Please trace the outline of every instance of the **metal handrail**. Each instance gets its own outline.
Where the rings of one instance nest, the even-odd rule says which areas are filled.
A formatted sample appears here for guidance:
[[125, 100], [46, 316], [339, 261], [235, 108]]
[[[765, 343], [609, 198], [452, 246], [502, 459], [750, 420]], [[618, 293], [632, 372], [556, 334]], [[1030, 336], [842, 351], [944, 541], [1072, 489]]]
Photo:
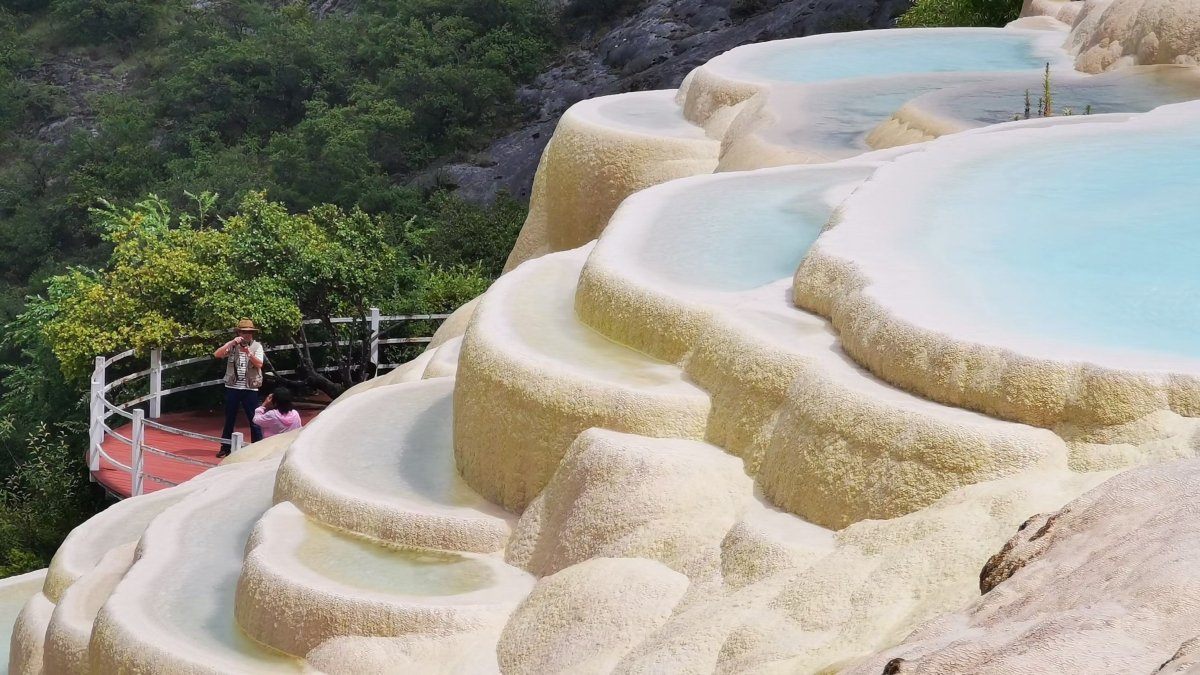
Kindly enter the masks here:
[[125, 471], [130, 473], [133, 471], [132, 467], [124, 464], [116, 460], [101, 449], [100, 448], [99, 452], [102, 457], [112, 464]]
[[[169, 369], [211, 360], [207, 355], [163, 363], [161, 348], [151, 349], [150, 368], [126, 375], [106, 383], [106, 371], [110, 366], [135, 355], [136, 350], [129, 349], [108, 357], [97, 355], [91, 380], [88, 465], [94, 481], [103, 460], [131, 475], [132, 495], [142, 494], [144, 480], [148, 479], [160, 484], [173, 486], [178, 483], [145, 472], [143, 462], [144, 452], [180, 462], [210, 468], [217, 464], [169, 453], [144, 443], [145, 428], [149, 427], [178, 436], [230, 446], [230, 452], [237, 452], [243, 446], [243, 435], [239, 432], [226, 439], [176, 428], [154, 421], [160, 416], [162, 399], [168, 395], [220, 384], [224, 378], [203, 381], [166, 389], [162, 388], [162, 373]], [[401, 364], [379, 362], [379, 346], [384, 345], [430, 343], [432, 337], [398, 338], [383, 338], [382, 323], [447, 319], [450, 314], [382, 315], [377, 308], [371, 308], [368, 317], [335, 317], [330, 322], [334, 324], [348, 324], [366, 320], [369, 325], [370, 362], [374, 365], [376, 374]], [[145, 377], [150, 379], [150, 392], [120, 404], [114, 404], [106, 398], [110, 391]], [[131, 448], [132, 466], [117, 461], [102, 449], [106, 437], [113, 437]], [[132, 421], [132, 432], [130, 436], [121, 435], [106, 423], [113, 414]], [[266, 348], [268, 352], [296, 350], [296, 345], [276, 345]], [[309, 347], [329, 346], [338, 342], [335, 338], [330, 341], [308, 343]], [[208, 337], [221, 334], [224, 330], [214, 330], [189, 338]], [[303, 319], [303, 325], [323, 324], [323, 319]], [[149, 403], [149, 413], [134, 407], [144, 403]], [[292, 374], [296, 370], [281, 370], [276, 374]], [[338, 367], [325, 367], [320, 371], [334, 371]]]
[[121, 352], [106, 359], [104, 363], [106, 367], [111, 365], [116, 362], [135, 354], [136, 349], [128, 349], [128, 350]]
[[205, 434], [176, 428], [147, 419], [142, 423], [146, 426], [170, 433], [186, 437], [195, 440], [208, 441], [220, 444], [228, 444], [226, 439]]
[[143, 451], [184, 463], [209, 468], [218, 466], [218, 462], [207, 462], [203, 460], [172, 454], [166, 451], [144, 444], [143, 445]]

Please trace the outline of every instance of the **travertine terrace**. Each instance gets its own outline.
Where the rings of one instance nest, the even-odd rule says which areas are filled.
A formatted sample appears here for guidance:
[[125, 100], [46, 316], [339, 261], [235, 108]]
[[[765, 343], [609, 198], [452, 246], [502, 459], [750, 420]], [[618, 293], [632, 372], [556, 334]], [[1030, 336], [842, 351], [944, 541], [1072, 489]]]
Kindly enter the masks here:
[[[541, 162], [529, 218], [500, 281], [447, 322], [421, 358], [349, 391], [301, 433], [249, 447], [187, 485], [120, 503], [74, 531], [48, 570], [0, 583], [0, 612], [12, 625], [12, 673], [828, 673], [1186, 672], [1200, 656], [1195, 502], [1200, 406], [1200, 350], [1194, 349], [1199, 233], [1190, 224], [1200, 163], [1199, 3], [1193, 0], [1028, 0], [1022, 19], [1006, 29], [895, 30], [822, 36], [740, 47], [693, 71], [679, 91], [628, 94], [581, 102], [564, 117]], [[1023, 91], [1040, 85], [1047, 64], [1071, 114], [1023, 117]]]

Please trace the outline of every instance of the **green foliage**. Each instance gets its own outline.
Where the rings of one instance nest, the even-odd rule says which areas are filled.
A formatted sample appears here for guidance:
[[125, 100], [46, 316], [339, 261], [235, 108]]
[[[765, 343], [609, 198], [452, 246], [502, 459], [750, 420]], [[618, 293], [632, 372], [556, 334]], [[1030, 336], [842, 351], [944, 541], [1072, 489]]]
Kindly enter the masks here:
[[[441, 194], [427, 196], [404, 186], [438, 160], [474, 151], [517, 117], [516, 86], [539, 72], [556, 48], [556, 28], [538, 0], [362, 0], [354, 13], [315, 19], [305, 3], [284, 4], [247, 0], [210, 0], [203, 3], [145, 0], [0, 0], [0, 325], [0, 421], [0, 474], [14, 476], [0, 491], [0, 574], [41, 566], [67, 530], [97, 507], [79, 457], [84, 410], [79, 390], [95, 354], [165, 343], [178, 335], [225, 326], [246, 313], [285, 340], [303, 314], [355, 314], [374, 304], [391, 313], [447, 312], [480, 293], [500, 270], [524, 217], [524, 208], [510, 199], [483, 210]], [[44, 528], [33, 522], [37, 499], [45, 503]], [[70, 93], [45, 82], [71, 80]], [[60, 495], [48, 494], [55, 481], [65, 487]]]
[[2, 346], [5, 356], [2, 368], [4, 395], [0, 400], [0, 469], [6, 477], [0, 485], [0, 577], [17, 574], [47, 566], [55, 550], [69, 531], [103, 506], [103, 493], [88, 481], [80, 449], [86, 446], [84, 397], [64, 382], [41, 328], [50, 310], [45, 301], [33, 301], [21, 318], [7, 326]]
[[[129, 208], [106, 204], [92, 211], [96, 226], [113, 249], [108, 261], [99, 269], [74, 268], [49, 280], [49, 298], [33, 300], [9, 331], [41, 331], [68, 383], [82, 383], [95, 356], [131, 348], [141, 351], [233, 324], [240, 316], [251, 316], [268, 337], [295, 339], [301, 317], [366, 316], [372, 305], [422, 313], [449, 312], [484, 291], [504, 257], [481, 247], [479, 262], [453, 247], [476, 236], [478, 246], [511, 246], [519, 221], [519, 208], [510, 203], [498, 204], [490, 213], [503, 214], [504, 226], [488, 231], [489, 213], [445, 196], [439, 197], [429, 227], [417, 229], [415, 216], [398, 227], [391, 220], [358, 210], [346, 211], [332, 205], [320, 205], [297, 215], [259, 193], [249, 193], [233, 217], [215, 220], [216, 194], [189, 194], [194, 209], [177, 216], [167, 201], [152, 195]], [[54, 361], [43, 354], [38, 367], [52, 367]]]
[[490, 278], [484, 274], [478, 265], [472, 266], [460, 264], [447, 267], [439, 266], [426, 259], [420, 265], [419, 284], [411, 295], [407, 310], [416, 313], [446, 313], [451, 312], [486, 291], [491, 282]]
[[44, 10], [50, 6], [50, 0], [0, 0], [0, 11], [5, 10], [18, 13], [30, 13]]
[[[315, 19], [304, 4], [275, 5], [254, 0], [213, 0], [206, 3], [56, 0], [36, 33], [28, 29], [31, 18], [0, 13], [0, 220], [0, 296], [20, 298], [30, 292], [46, 292], [48, 279], [70, 265], [99, 266], [110, 246], [84, 225], [100, 198], [129, 204], [151, 193], [172, 196], [171, 208], [184, 208], [183, 193], [200, 185], [222, 195], [214, 214], [229, 217], [249, 193], [260, 190], [295, 213], [328, 203], [348, 212], [358, 208], [389, 223], [419, 216], [420, 227], [438, 229], [444, 221], [441, 203], [427, 204], [404, 184], [435, 161], [479, 148], [519, 114], [515, 87], [538, 72], [555, 50], [555, 31], [538, 0], [421, 0], [403, 3], [363, 0], [353, 14]], [[131, 55], [110, 78], [129, 84], [121, 93], [87, 95], [87, 105], [95, 117], [60, 141], [36, 140], [32, 131], [78, 106], [78, 100], [24, 76], [38, 69], [38, 53], [61, 49], [46, 41], [62, 32], [77, 33], [80, 43], [106, 31]], [[504, 250], [490, 250], [490, 242], [508, 241], [508, 209], [498, 237], [488, 232], [483, 246], [458, 237], [472, 252], [451, 251], [452, 232], [431, 238], [429, 256], [445, 265], [482, 261], [487, 274], [497, 274]], [[78, 23], [132, 16], [137, 7], [154, 9], [141, 27], [89, 28]], [[9, 303], [0, 303], [0, 322], [12, 316]], [[108, 38], [95, 52], [111, 60]], [[68, 12], [72, 3], [88, 5], [81, 13]], [[471, 222], [474, 231], [487, 232], [481, 223]]]
[[423, 239], [423, 251], [434, 260], [444, 265], [478, 265], [482, 273], [491, 278], [499, 276], [526, 216], [526, 208], [506, 195], [500, 195], [492, 206], [485, 208], [473, 206], [447, 192], [432, 195], [428, 203], [428, 215], [421, 221], [429, 227]]
[[[18, 129], [32, 119], [38, 119], [54, 114], [59, 110], [58, 91], [52, 87], [28, 82], [23, 75], [34, 70], [40, 61], [28, 39], [24, 35], [25, 21], [7, 11], [0, 4], [0, 135]], [[0, 144], [1, 152], [4, 144]]]
[[366, 315], [369, 307], [405, 292], [399, 275], [400, 251], [387, 243], [387, 234], [380, 220], [358, 210], [347, 213], [333, 205], [319, 205], [305, 214], [291, 215], [280, 203], [270, 202], [256, 192], [245, 199], [239, 214], [224, 222], [224, 234], [230, 241], [229, 271], [245, 279], [278, 284], [276, 295], [288, 301], [300, 315], [313, 318], [346, 315]]
[[79, 448], [83, 447], [86, 434], [82, 424], [37, 425], [23, 438], [17, 436], [17, 428], [9, 418], [0, 418], [0, 444], [11, 452], [12, 445], [20, 446], [24, 458], [15, 467], [0, 487], [0, 576], [11, 576], [45, 567], [69, 531], [103, 506], [103, 495], [88, 482], [86, 464], [81, 461]]
[[95, 45], [119, 43], [128, 46], [141, 40], [150, 34], [157, 25], [163, 3], [159, 0], [52, 0], [51, 4], [53, 16], [57, 22], [63, 39], [68, 43]]
[[900, 27], [1002, 26], [1018, 17], [1022, 0], [916, 0], [915, 4], [897, 21]]

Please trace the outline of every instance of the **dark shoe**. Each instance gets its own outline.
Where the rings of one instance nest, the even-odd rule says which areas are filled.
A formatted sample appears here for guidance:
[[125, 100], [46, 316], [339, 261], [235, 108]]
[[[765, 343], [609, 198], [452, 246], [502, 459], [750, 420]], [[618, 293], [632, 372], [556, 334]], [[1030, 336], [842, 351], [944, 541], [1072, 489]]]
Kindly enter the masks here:
[[227, 457], [232, 453], [227, 449], [223, 449], [216, 454], [216, 458], [221, 459]]

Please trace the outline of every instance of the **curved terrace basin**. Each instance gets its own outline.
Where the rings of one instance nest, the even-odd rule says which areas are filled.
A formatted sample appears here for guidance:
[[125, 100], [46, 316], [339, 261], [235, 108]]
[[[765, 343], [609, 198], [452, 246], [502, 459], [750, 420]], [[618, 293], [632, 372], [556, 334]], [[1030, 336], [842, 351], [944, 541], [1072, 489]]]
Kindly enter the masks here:
[[294, 554], [297, 562], [317, 574], [336, 582], [370, 592], [411, 596], [435, 596], [460, 594], [478, 590], [495, 583], [491, 568], [478, 560], [453, 553], [426, 549], [385, 547], [311, 522], [303, 540], [295, 547]]
[[574, 307], [582, 321], [613, 340], [670, 362], [679, 361], [705, 330], [704, 318], [712, 304], [746, 304], [746, 292], [757, 289], [790, 308], [784, 288], [765, 288], [781, 280], [788, 281], [836, 207], [878, 164], [858, 162], [833, 165], [811, 165], [758, 171], [751, 174], [725, 173], [679, 180], [652, 188], [631, 197], [616, 213], [591, 254], [580, 276]]
[[1200, 170], [1200, 105], [1167, 106], [1122, 123], [1074, 123], [946, 138], [884, 166], [844, 205], [842, 221], [816, 242], [795, 278], [796, 303], [832, 316], [848, 352], [887, 380], [939, 400], [1038, 425], [1069, 423], [1087, 426], [1121, 424], [1165, 408], [1189, 416], [1200, 414], [1200, 311], [1200, 277], [1194, 269], [1200, 250], [1200, 232], [1195, 219], [1195, 173]]
[[101, 671], [196, 669], [202, 664], [231, 672], [302, 672], [302, 663], [263, 647], [243, 634], [234, 621], [235, 593], [247, 539], [256, 521], [269, 506], [274, 465], [258, 462], [223, 474], [222, 480], [205, 484], [209, 487], [166, 509], [147, 529], [141, 541], [138, 559], [116, 588], [98, 616], [91, 646], [93, 664]]
[[25, 604], [35, 595], [41, 591], [46, 575], [45, 569], [7, 578], [0, 582], [0, 638], [0, 672], [8, 673], [10, 649], [10, 638], [17, 618]]
[[577, 104], [573, 108], [577, 114], [584, 116], [593, 123], [628, 132], [643, 133], [658, 137], [669, 137], [705, 139], [704, 129], [685, 120], [681, 109], [675, 101], [676, 90], [653, 90], [601, 97]]
[[912, 189], [917, 174], [930, 182], [902, 202], [873, 195], [874, 205], [888, 212], [890, 228], [873, 231], [876, 245], [859, 249], [869, 260], [877, 297], [904, 305], [904, 316], [933, 328], [951, 329], [955, 335], [990, 341], [1002, 336], [1025, 349], [1065, 359], [1103, 357], [1114, 366], [1172, 370], [1189, 361], [1188, 370], [1200, 371], [1200, 277], [1195, 270], [1200, 254], [1200, 230], [1196, 218], [1196, 184], [1190, 177], [1200, 171], [1200, 130], [1177, 129], [1170, 132], [1115, 130], [1108, 124], [1099, 133], [1085, 125], [1064, 129], [1052, 140], [1045, 134], [1028, 134], [1021, 144], [1010, 134], [979, 138], [961, 153], [943, 153], [936, 169], [942, 181], [901, 161], [879, 173], [879, 188], [897, 196], [900, 183]]
[[561, 254], [553, 259], [546, 258], [535, 268], [531, 267], [520, 278], [521, 283], [508, 284], [495, 293], [496, 303], [506, 303], [505, 311], [486, 324], [491, 339], [503, 343], [512, 361], [523, 361], [537, 368], [571, 374], [582, 381], [594, 380], [612, 386], [641, 390], [672, 400], [680, 401], [703, 398], [702, 394], [686, 381], [679, 369], [611, 341], [579, 321], [574, 312], [575, 288], [582, 262], [589, 250], [581, 250]]
[[705, 67], [727, 76], [762, 81], [806, 83], [859, 78], [928, 73], [1019, 71], [1042, 68], [1047, 61], [1054, 66], [1069, 66], [1070, 60], [1061, 47], [1065, 34], [1053, 31], [974, 28], [956, 29], [911, 29], [831, 34], [756, 44], [731, 51], [710, 61]]
[[[288, 654], [303, 655], [327, 640], [342, 636], [391, 636], [423, 634], [431, 637], [480, 628], [501, 621], [534, 585], [534, 577], [492, 556], [387, 546], [313, 522], [289, 502], [275, 505], [259, 522], [250, 539], [238, 589], [237, 622], [251, 636]], [[293, 621], [282, 625], [277, 619], [280, 606], [292, 608]]]
[[[905, 76], [881, 80], [873, 79], [864, 81], [820, 83], [772, 92], [766, 110], [776, 123], [758, 133], [766, 143], [812, 153], [819, 159], [836, 159], [853, 156], [871, 150], [867, 136], [873, 128], [889, 118], [899, 108], [913, 98], [949, 85], [944, 77]], [[985, 81], [992, 76], [979, 76]]]
[[358, 394], [356, 406], [332, 409], [312, 423], [302, 438], [296, 439], [282, 465], [276, 482], [276, 501], [290, 500], [316, 521], [399, 545], [488, 552], [502, 548], [509, 533], [509, 514], [476, 494], [463, 482], [455, 467], [452, 444], [454, 379], [448, 377], [382, 387]]
[[593, 252], [592, 260], [608, 258], [623, 268], [634, 267], [661, 280], [694, 291], [739, 292], [756, 288], [791, 275], [828, 220], [834, 208], [874, 170], [875, 165], [855, 165], [790, 168], [746, 175], [721, 174], [678, 181], [652, 190], [618, 212]]
[[[1051, 80], [1055, 115], [1063, 115], [1067, 110], [1076, 115], [1082, 115], [1090, 108], [1091, 114], [1147, 112], [1159, 106], [1200, 99], [1200, 68], [1167, 65], [1129, 68], [1094, 76], [1071, 74], [1055, 74]], [[954, 87], [926, 94], [910, 101], [899, 116], [905, 119], [931, 117], [936, 125], [946, 127], [938, 131], [956, 131], [1010, 121], [1024, 113], [1024, 92], [1028, 90], [1034, 108], [1043, 91], [1042, 75], [1030, 74], [995, 76], [981, 83]]]

